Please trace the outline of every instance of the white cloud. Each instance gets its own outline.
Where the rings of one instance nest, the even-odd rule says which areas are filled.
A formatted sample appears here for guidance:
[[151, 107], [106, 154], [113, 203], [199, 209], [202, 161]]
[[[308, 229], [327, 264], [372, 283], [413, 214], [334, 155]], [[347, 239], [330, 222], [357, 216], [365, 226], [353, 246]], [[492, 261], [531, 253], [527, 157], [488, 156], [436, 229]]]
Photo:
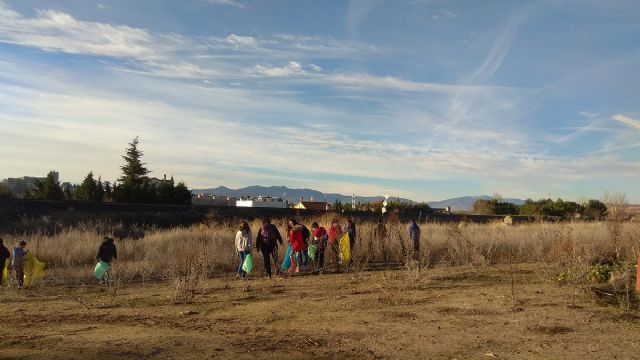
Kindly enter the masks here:
[[214, 5], [222, 5], [231, 6], [235, 7], [242, 8], [245, 6], [241, 1], [237, 0], [201, 0], [201, 1]]
[[255, 38], [250, 36], [241, 36], [233, 34], [230, 35], [226, 37], [226, 39], [229, 43], [235, 46], [240, 47], [249, 47], [254, 48], [257, 46], [257, 42]]
[[640, 129], [640, 120], [634, 119], [624, 115], [619, 114], [612, 116], [613, 120], [614, 120], [636, 129]]
[[312, 63], [310, 64], [309, 65], [309, 66], [313, 71], [318, 72], [320, 72], [324, 69], [318, 65]]
[[326, 81], [342, 86], [364, 89], [380, 88], [395, 90], [413, 92], [436, 92], [451, 93], [461, 91], [466, 91], [470, 92], [479, 91], [486, 91], [492, 89], [508, 89], [508, 88], [477, 86], [470, 86], [451, 84], [431, 83], [417, 82], [400, 79], [394, 77], [388, 76], [379, 77], [366, 74], [336, 74], [327, 77]]
[[[149, 32], [143, 29], [92, 22], [80, 21], [68, 14], [50, 10], [38, 10], [35, 17], [27, 18], [14, 11], [9, 9], [0, 2], [0, 42], [12, 44], [39, 48], [48, 51], [130, 58], [146, 59], [159, 57], [158, 51], [153, 47], [156, 43]], [[177, 41], [177, 37], [170, 37], [162, 40], [169, 42]]]
[[306, 73], [303, 69], [300, 63], [293, 61], [289, 61], [286, 66], [278, 67], [270, 67], [257, 64], [254, 68], [254, 73], [260, 75], [268, 76], [273, 77], [286, 77], [288, 76], [305, 74]]

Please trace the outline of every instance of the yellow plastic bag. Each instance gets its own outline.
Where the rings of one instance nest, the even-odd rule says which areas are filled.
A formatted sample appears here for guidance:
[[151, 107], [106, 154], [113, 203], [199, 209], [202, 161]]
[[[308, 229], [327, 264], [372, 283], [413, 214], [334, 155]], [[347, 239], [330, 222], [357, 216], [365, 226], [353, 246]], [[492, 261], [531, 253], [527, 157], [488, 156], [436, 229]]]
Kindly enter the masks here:
[[45, 277], [45, 263], [40, 261], [29, 251], [25, 254], [24, 259], [24, 288], [31, 286], [35, 281]]
[[343, 264], [348, 264], [351, 258], [350, 243], [350, 241], [349, 234], [345, 233], [340, 239], [339, 241], [340, 253]]
[[8, 282], [9, 275], [8, 273], [9, 259], [7, 259], [4, 264], [1, 276], [0, 283], [1, 284], [7, 284]]

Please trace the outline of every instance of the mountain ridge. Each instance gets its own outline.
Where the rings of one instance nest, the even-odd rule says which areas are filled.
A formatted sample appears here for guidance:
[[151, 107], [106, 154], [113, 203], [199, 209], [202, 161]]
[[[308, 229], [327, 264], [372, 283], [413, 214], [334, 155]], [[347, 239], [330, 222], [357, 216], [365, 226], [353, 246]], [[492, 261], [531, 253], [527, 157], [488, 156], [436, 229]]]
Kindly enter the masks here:
[[[317, 190], [306, 188], [291, 188], [284, 186], [265, 186], [253, 185], [242, 188], [234, 189], [223, 186], [219, 186], [214, 188], [194, 189], [193, 193], [205, 193], [220, 196], [242, 197], [247, 196], [253, 197], [260, 196], [282, 197], [290, 202], [298, 202], [302, 198], [307, 201], [326, 201], [331, 204], [337, 200], [343, 203], [351, 203], [352, 196], [335, 193], [324, 193]], [[433, 208], [441, 208], [450, 207], [452, 211], [466, 211], [471, 209], [475, 201], [479, 199], [489, 200], [493, 197], [486, 195], [478, 196], [465, 196], [437, 201], [426, 202]], [[356, 202], [364, 203], [384, 200], [384, 196], [356, 196]], [[511, 198], [505, 198], [503, 201], [521, 205], [525, 200]], [[404, 198], [399, 198], [402, 203], [417, 202]], [[391, 199], [398, 199], [396, 196]]]

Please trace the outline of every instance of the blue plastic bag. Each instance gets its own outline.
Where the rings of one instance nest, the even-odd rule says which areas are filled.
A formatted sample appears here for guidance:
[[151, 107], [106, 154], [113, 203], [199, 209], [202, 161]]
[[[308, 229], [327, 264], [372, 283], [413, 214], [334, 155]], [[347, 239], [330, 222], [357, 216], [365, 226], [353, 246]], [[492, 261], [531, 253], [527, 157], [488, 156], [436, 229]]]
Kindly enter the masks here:
[[288, 270], [291, 266], [291, 253], [292, 247], [290, 243], [285, 254], [284, 260], [281, 267], [281, 270], [284, 271]]

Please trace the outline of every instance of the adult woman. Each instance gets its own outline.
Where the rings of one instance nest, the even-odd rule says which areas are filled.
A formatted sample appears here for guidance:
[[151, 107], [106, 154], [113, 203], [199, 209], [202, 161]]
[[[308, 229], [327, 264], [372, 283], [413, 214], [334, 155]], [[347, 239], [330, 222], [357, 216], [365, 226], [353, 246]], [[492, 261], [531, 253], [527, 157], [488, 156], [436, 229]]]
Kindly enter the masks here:
[[245, 280], [247, 273], [242, 269], [246, 256], [251, 253], [252, 245], [252, 237], [250, 229], [248, 224], [246, 221], [242, 221], [240, 225], [239, 229], [236, 234], [235, 241], [235, 245], [239, 260], [239, 265], [237, 271], [237, 276]]

